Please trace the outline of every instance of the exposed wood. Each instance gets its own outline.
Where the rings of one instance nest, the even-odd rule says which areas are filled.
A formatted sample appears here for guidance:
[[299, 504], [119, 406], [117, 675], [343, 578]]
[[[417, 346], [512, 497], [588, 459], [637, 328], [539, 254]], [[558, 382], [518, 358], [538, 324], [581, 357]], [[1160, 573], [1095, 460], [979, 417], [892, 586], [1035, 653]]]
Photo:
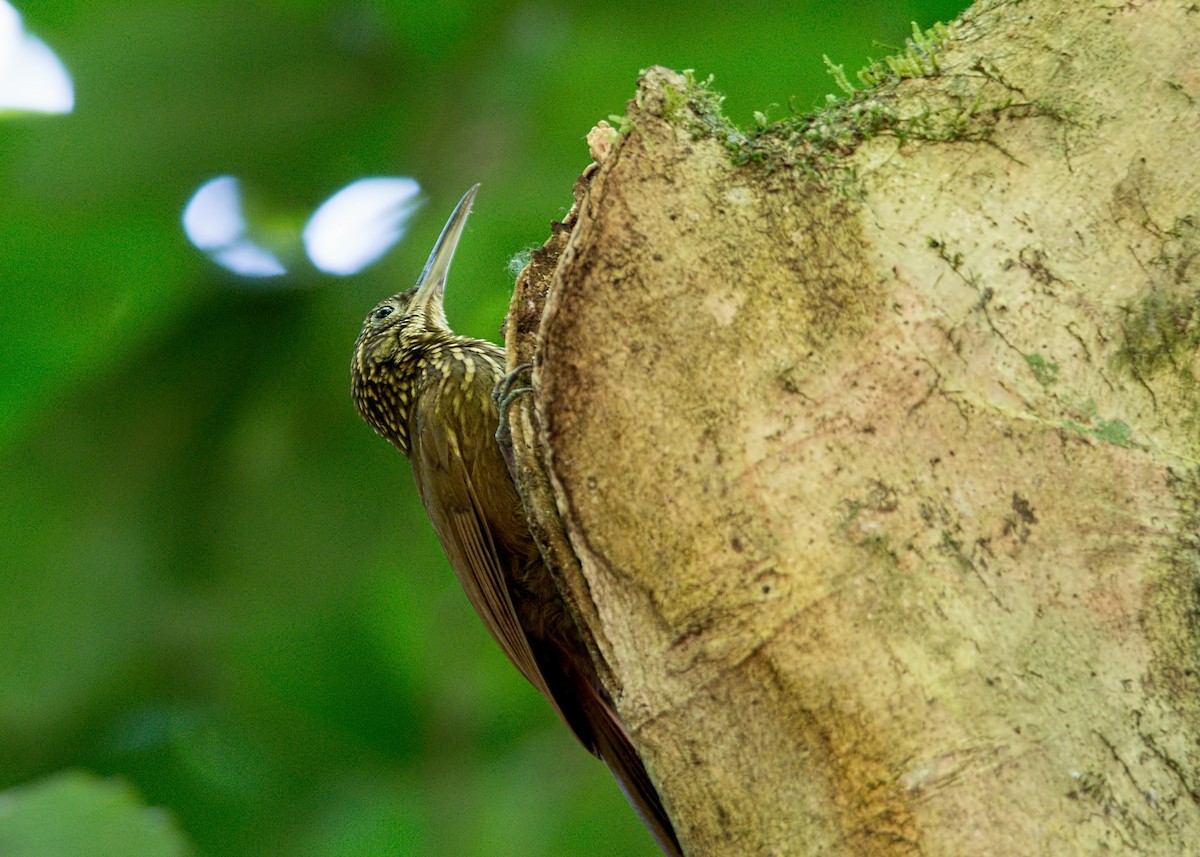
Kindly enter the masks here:
[[821, 115], [746, 141], [731, 134], [702, 85], [661, 68], [645, 73], [614, 150], [577, 186], [577, 206], [523, 275], [509, 320], [510, 363], [534, 362], [534, 391], [511, 411], [519, 484], [542, 541], [691, 854], [955, 855], [1184, 854], [1200, 842], [1200, 95], [1200, 11], [1186, 3], [1040, 2], [982, 2], [927, 51], [927, 75], [890, 81]]

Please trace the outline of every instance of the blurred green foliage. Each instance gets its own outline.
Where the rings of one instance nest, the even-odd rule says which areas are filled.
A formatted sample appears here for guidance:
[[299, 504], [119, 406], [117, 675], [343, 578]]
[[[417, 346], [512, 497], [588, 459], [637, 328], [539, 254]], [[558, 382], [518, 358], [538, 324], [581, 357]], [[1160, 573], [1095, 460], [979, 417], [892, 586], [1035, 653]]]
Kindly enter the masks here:
[[[794, 96], [802, 109], [834, 90], [821, 54], [853, 66], [902, 44], [914, 19], [922, 26], [954, 16], [965, 3], [868, 0], [847, 3], [663, 4], [573, 4], [551, 0], [404, 3], [381, 0], [129, 0], [42, 0], [16, 4], [28, 26], [54, 48], [75, 79], [76, 111], [68, 116], [7, 116], [0, 125], [0, 791], [0, 855], [181, 854], [176, 823], [196, 855], [597, 855], [657, 853], [603, 767], [586, 756], [492, 645], [461, 594], [424, 519], [403, 459], [358, 421], [348, 397], [349, 352], [366, 309], [414, 279], [447, 211], [471, 182], [484, 184], [450, 282], [447, 311], [459, 331], [495, 339], [511, 286], [506, 260], [548, 236], [548, 221], [565, 213], [573, 180], [588, 160], [583, 136], [596, 121], [623, 110], [640, 68], [656, 63], [714, 75], [735, 122]], [[397, 252], [352, 279], [306, 276], [251, 282], [221, 271], [185, 242], [178, 217], [198, 184], [223, 172], [240, 176], [298, 225], [332, 191], [361, 175], [414, 175], [431, 198]], [[106, 850], [103, 837], [120, 835], [128, 850]]]
[[183, 857], [189, 852], [186, 843], [170, 816], [161, 810], [143, 808], [130, 788], [119, 781], [102, 781], [92, 775], [75, 771], [54, 775], [36, 783], [12, 789], [0, 805], [0, 853], [8, 857], [77, 857], [84, 854], [94, 857]]

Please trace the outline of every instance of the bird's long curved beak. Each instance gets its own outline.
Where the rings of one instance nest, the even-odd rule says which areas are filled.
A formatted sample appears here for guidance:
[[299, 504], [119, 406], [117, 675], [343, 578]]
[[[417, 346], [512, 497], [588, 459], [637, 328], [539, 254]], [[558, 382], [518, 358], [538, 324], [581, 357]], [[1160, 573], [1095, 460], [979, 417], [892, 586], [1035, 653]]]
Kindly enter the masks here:
[[479, 185], [475, 184], [463, 196], [448, 219], [417, 281], [417, 291], [411, 306], [419, 308], [432, 320], [437, 320], [445, 327], [445, 320], [442, 304], [447, 276], [458, 242], [461, 237]]

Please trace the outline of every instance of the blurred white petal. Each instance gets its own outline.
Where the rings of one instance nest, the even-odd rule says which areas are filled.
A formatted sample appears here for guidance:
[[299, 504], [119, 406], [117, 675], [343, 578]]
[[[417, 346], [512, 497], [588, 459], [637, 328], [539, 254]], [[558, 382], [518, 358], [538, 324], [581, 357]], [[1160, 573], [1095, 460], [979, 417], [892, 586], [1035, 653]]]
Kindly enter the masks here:
[[230, 245], [245, 234], [246, 226], [242, 211], [241, 196], [238, 180], [232, 176], [221, 176], [205, 183], [195, 192], [185, 207], [182, 218], [184, 230], [190, 241], [198, 248], [204, 250], [215, 250]]
[[24, 34], [19, 14], [6, 0], [0, 0], [0, 73], [6, 72], [9, 65], [16, 56]]
[[47, 113], [70, 113], [74, 103], [73, 85], [70, 76], [60, 59], [42, 40], [24, 31], [18, 12], [5, 0], [0, 0], [0, 109], [24, 110]]
[[241, 239], [229, 245], [216, 250], [212, 255], [213, 260], [230, 271], [248, 277], [265, 277], [280, 276], [286, 273], [286, 269], [274, 254], [246, 239]]
[[303, 232], [305, 248], [314, 265], [321, 270], [335, 275], [347, 275], [355, 273], [376, 260], [403, 236], [409, 219], [419, 205], [420, 184], [410, 178], [375, 177], [356, 181], [334, 194], [317, 209], [309, 220]]

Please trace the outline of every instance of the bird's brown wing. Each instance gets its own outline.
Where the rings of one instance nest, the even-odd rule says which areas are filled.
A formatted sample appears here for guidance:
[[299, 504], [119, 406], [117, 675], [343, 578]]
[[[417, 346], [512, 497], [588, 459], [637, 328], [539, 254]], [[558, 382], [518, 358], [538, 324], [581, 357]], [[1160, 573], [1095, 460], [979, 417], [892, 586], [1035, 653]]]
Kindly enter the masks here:
[[433, 412], [434, 396], [425, 396], [417, 401], [411, 451], [414, 476], [419, 493], [452, 567], [473, 607], [508, 658], [528, 681], [559, 709], [536, 662], [528, 640], [521, 627], [505, 581], [504, 569], [455, 432], [450, 421]]
[[578, 672], [557, 674], [547, 679], [538, 664], [505, 583], [504, 561], [494, 542], [467, 463], [451, 421], [433, 411], [436, 399], [432, 396], [418, 399], [411, 442], [411, 457], [416, 485], [446, 554], [470, 602], [508, 658], [549, 703], [587, 749], [605, 761], [642, 820], [667, 855], [681, 855], [678, 841], [657, 793], [619, 717], [595, 685]]

